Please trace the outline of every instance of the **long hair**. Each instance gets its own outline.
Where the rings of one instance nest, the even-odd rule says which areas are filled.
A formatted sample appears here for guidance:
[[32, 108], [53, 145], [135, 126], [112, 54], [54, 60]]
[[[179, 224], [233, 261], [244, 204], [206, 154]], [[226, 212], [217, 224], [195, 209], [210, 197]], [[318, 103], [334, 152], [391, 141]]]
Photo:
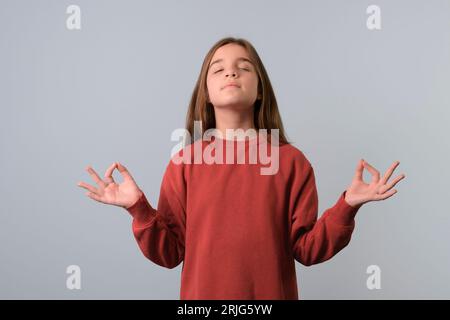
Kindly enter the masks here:
[[191, 143], [194, 142], [194, 121], [201, 121], [202, 129], [202, 135], [207, 129], [216, 128], [214, 107], [211, 103], [207, 101], [207, 82], [206, 80], [210, 63], [213, 56], [217, 49], [224, 45], [231, 43], [240, 45], [246, 49], [251, 59], [254, 63], [258, 78], [258, 93], [261, 97], [261, 99], [256, 100], [254, 104], [254, 123], [256, 131], [263, 129], [267, 129], [267, 137], [270, 142], [271, 129], [278, 129], [278, 137], [280, 145], [289, 143], [285, 133], [274, 92], [267, 73], [263, 64], [256, 50], [250, 42], [241, 38], [227, 37], [216, 42], [205, 56], [199, 76], [192, 94], [186, 118], [186, 128], [189, 132], [191, 137]]

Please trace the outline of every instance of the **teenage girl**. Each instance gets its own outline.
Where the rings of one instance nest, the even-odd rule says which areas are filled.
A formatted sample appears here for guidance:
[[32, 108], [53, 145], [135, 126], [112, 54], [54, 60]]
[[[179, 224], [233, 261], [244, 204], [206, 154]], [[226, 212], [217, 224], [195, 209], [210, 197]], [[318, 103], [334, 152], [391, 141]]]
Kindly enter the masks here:
[[[255, 48], [246, 39], [224, 38], [216, 43], [206, 55], [191, 99], [185, 127], [193, 139], [171, 158], [166, 168], [161, 186], [157, 208], [151, 206], [126, 167], [117, 161], [106, 170], [103, 180], [90, 166], [87, 170], [97, 186], [81, 182], [77, 185], [86, 189], [90, 198], [103, 203], [123, 207], [132, 215], [132, 230], [139, 246], [145, 256], [156, 264], [172, 269], [182, 263], [180, 299], [298, 299], [295, 260], [307, 266], [320, 263], [331, 258], [349, 243], [355, 224], [354, 217], [363, 204], [373, 201], [386, 200], [398, 191], [392, 188], [406, 175], [402, 174], [389, 181], [399, 162], [394, 162], [384, 175], [362, 159], [356, 164], [356, 171], [350, 184], [339, 196], [335, 204], [318, 217], [318, 198], [313, 167], [304, 154], [287, 140], [269, 77]], [[277, 141], [259, 139], [252, 137], [244, 141], [243, 149], [248, 152], [251, 144], [277, 145], [279, 167], [276, 173], [263, 175], [260, 170], [264, 165], [260, 163], [190, 162], [174, 162], [175, 157], [193, 157], [195, 148], [210, 148], [213, 139], [215, 148], [221, 145], [229, 146], [230, 139], [227, 133], [232, 129], [277, 131]], [[201, 122], [202, 131], [213, 129], [222, 134], [210, 140], [193, 138], [195, 120]], [[116, 167], [124, 179], [122, 183], [115, 182], [112, 175]], [[368, 170], [372, 176], [370, 184], [363, 181], [363, 169]], [[226, 153], [234, 154], [225, 147]]]

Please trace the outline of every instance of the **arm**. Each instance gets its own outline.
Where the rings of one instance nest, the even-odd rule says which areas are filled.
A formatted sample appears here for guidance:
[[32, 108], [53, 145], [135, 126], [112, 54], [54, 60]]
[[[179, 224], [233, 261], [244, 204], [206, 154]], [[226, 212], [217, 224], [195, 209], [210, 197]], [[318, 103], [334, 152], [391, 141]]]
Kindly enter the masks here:
[[185, 236], [185, 185], [183, 174], [182, 165], [174, 165], [171, 160], [166, 169], [161, 186], [159, 200], [157, 209], [152, 207], [143, 193], [141, 195], [137, 202], [127, 209], [133, 218], [132, 227], [133, 233], [138, 244], [143, 254], [149, 259], [155, 263], [164, 267], [173, 268], [180, 264], [184, 260]]
[[[297, 169], [292, 189], [294, 201], [290, 204], [293, 208], [291, 233], [290, 235], [293, 246], [294, 255], [296, 260], [307, 266], [328, 260], [341, 250], [349, 243], [355, 224], [354, 217], [361, 206], [367, 202], [384, 200], [393, 196], [398, 191], [392, 188], [401, 180], [406, 177], [404, 173], [389, 182], [391, 176], [398, 165], [399, 161], [394, 162], [382, 177], [376, 169], [363, 160], [359, 160], [354, 176], [350, 185], [340, 196], [334, 206], [326, 210], [319, 220], [317, 220], [318, 200], [314, 171], [308, 160], [304, 157], [293, 165]], [[363, 171], [365, 167], [372, 175], [372, 181], [368, 184], [363, 181]], [[297, 173], [304, 171], [304, 175]]]
[[331, 258], [341, 250], [349, 243], [355, 224], [354, 218], [360, 206], [352, 207], [345, 200], [345, 190], [340, 196], [334, 206], [326, 210], [318, 220], [318, 197], [313, 168], [308, 161], [304, 161], [301, 171], [305, 173], [301, 175], [297, 172], [292, 185], [291, 208], [291, 230], [290, 235], [294, 256], [296, 260], [306, 266], [321, 263]]

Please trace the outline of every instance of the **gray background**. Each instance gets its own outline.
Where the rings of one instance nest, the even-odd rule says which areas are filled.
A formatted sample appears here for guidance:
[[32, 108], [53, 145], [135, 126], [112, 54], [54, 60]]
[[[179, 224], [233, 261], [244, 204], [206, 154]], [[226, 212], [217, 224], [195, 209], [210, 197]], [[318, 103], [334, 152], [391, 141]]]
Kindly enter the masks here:
[[[84, 168], [90, 163], [101, 175], [113, 161], [120, 161], [127, 166], [152, 204], [156, 206], [162, 176], [176, 142], [170, 140], [171, 131], [183, 127], [189, 100], [205, 54], [216, 41], [225, 36], [243, 37], [252, 42], [264, 62], [275, 90], [287, 134], [312, 163], [315, 170], [319, 195], [319, 215], [333, 204], [351, 181], [358, 159], [364, 158], [383, 173], [394, 160], [402, 161], [395, 174], [406, 173], [406, 179], [398, 184], [398, 193], [388, 200], [368, 203], [360, 209], [351, 243], [330, 261], [309, 268], [296, 263], [300, 297], [304, 299], [409, 299], [450, 298], [450, 277], [448, 193], [450, 74], [450, 1], [233, 1], [1, 1], [0, 18], [0, 151], [0, 211], [0, 299], [179, 299], [181, 265], [171, 270], [157, 266], [142, 255], [131, 232], [131, 218], [125, 210], [93, 201], [75, 184], [79, 181], [92, 182]], [[81, 6], [82, 29], [71, 31], [66, 28], [66, 9], [71, 3]], [[366, 28], [366, 9], [371, 3], [381, 7], [382, 30], [371, 31]], [[81, 266], [82, 290], [67, 290], [66, 285], [66, 267], [72, 264]], [[381, 290], [368, 290], [366, 268], [374, 263], [381, 268]]]

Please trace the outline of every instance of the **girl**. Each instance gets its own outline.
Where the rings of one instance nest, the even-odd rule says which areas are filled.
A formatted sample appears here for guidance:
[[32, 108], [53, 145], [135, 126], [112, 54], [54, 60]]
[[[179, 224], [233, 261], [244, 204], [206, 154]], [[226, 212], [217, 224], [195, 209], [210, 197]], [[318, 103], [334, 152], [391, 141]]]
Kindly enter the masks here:
[[[397, 192], [393, 188], [405, 175], [401, 175], [388, 182], [399, 162], [395, 161], [382, 177], [376, 169], [362, 159], [358, 163], [351, 184], [340, 195], [335, 204], [318, 218], [318, 198], [313, 167], [304, 154], [287, 140], [271, 84], [262, 62], [254, 47], [246, 39], [224, 38], [216, 43], [205, 57], [189, 106], [186, 128], [192, 138], [180, 151], [172, 155], [162, 181], [157, 208], [152, 207], [126, 167], [116, 161], [107, 169], [103, 180], [90, 166], [87, 170], [98, 187], [81, 182], [77, 185], [88, 190], [87, 196], [97, 201], [125, 208], [132, 215], [132, 230], [139, 246], [145, 256], [156, 264], [172, 269], [182, 263], [180, 299], [298, 299], [295, 260], [307, 266], [323, 262], [331, 258], [349, 243], [355, 224], [354, 217], [363, 203], [388, 199]], [[192, 149], [219, 152], [225, 146], [225, 153], [233, 156], [238, 147], [228, 134], [231, 128], [257, 132], [267, 129], [272, 133], [267, 140], [252, 136], [241, 136], [239, 142], [245, 151], [255, 150], [249, 146], [276, 145], [279, 169], [273, 174], [260, 174], [261, 163], [226, 163], [222, 161], [176, 162], [174, 158], [193, 159]], [[214, 140], [193, 138], [195, 120], [199, 121], [203, 130], [215, 130]], [[112, 175], [116, 167], [123, 177], [123, 183], [116, 183]], [[367, 185], [363, 180], [364, 167], [372, 174], [372, 181]]]

